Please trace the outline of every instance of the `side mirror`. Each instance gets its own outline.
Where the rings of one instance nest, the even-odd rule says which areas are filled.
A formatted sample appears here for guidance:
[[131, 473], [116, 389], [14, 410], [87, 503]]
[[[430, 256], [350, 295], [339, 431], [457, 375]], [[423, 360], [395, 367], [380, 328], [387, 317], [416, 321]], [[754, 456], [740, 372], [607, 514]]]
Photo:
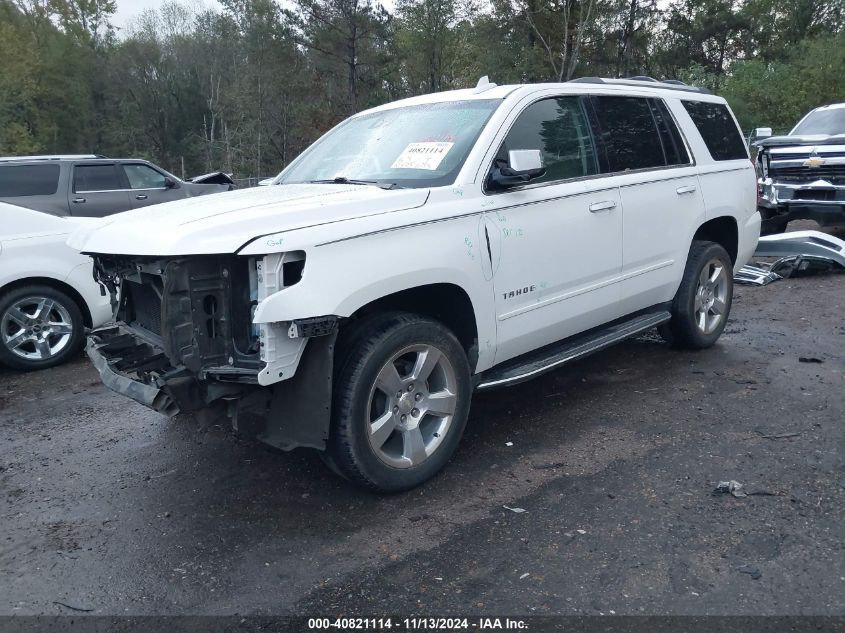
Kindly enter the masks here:
[[759, 140], [771, 137], [772, 135], [772, 128], [768, 127], [763, 127], [754, 129], [753, 136], [756, 140]]
[[502, 161], [497, 161], [490, 174], [490, 183], [496, 188], [501, 189], [524, 184], [536, 178], [543, 176], [546, 172], [542, 157], [541, 150], [509, 150], [507, 165], [502, 165]]
[[171, 188], [175, 188], [177, 187], [177, 183], [173, 178], [169, 177], [165, 177], [165, 187], [169, 189]]

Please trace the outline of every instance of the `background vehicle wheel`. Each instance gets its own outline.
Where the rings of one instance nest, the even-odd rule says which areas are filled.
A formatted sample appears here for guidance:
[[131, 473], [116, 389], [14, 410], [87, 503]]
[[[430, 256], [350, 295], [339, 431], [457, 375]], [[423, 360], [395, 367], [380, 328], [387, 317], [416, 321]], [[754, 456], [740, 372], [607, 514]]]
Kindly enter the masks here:
[[694, 241], [690, 250], [682, 281], [671, 306], [672, 318], [670, 322], [661, 326], [659, 330], [664, 339], [677, 346], [693, 349], [702, 349], [712, 346], [724, 330], [732, 306], [733, 283], [733, 266], [729, 255], [721, 245], [707, 241]]
[[345, 477], [358, 485], [376, 492], [396, 492], [412, 488], [427, 480], [443, 468], [454, 451], [464, 430], [469, 411], [471, 396], [470, 368], [465, 352], [453, 334], [439, 322], [407, 313], [391, 313], [372, 317], [354, 328], [354, 333], [340, 341], [344, 350], [339, 359], [334, 386], [332, 425], [325, 461]]
[[0, 296], [0, 362], [15, 369], [34, 370], [55, 366], [78, 354], [84, 345], [84, 322], [81, 310], [75, 301], [66, 294], [49, 286], [31, 285], [17, 288]]

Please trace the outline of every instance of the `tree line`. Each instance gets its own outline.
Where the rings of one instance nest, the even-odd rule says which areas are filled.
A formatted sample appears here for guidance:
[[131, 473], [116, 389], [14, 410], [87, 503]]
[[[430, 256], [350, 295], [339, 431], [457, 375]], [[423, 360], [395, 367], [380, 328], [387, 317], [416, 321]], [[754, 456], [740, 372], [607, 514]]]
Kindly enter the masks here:
[[563, 81], [582, 76], [675, 78], [711, 88], [728, 99], [745, 129], [761, 125], [788, 130], [807, 109], [845, 99], [845, 0], [398, 0], [390, 12], [375, 0], [296, 0], [283, 6], [272, 0], [222, 0], [220, 11], [170, 1], [156, 11], [146, 11], [120, 33], [113, 24], [115, 0], [0, 0], [0, 155], [44, 153], [88, 153], [147, 158], [182, 176], [220, 169], [241, 176], [274, 175], [323, 132], [350, 114], [392, 100], [421, 93], [473, 86], [483, 74], [498, 83]]

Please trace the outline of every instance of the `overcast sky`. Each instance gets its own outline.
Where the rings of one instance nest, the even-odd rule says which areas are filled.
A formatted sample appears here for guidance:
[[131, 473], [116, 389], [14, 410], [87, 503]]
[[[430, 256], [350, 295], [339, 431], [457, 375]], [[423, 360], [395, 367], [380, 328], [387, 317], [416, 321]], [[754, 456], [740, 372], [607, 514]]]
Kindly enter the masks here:
[[[156, 9], [162, 5], [166, 0], [116, 0], [117, 10], [113, 21], [116, 26], [123, 28], [135, 17], [147, 9]], [[215, 0], [201, 0], [201, 3], [208, 7], [220, 7], [219, 3]]]
[[[113, 20], [116, 27], [125, 28], [132, 19], [148, 9], [157, 9], [168, 0], [116, 0], [117, 10]], [[218, 0], [175, 0], [181, 4], [209, 8], [222, 8]], [[394, 0], [381, 0], [381, 4], [390, 10], [394, 5]], [[283, 0], [275, 0], [284, 6]]]

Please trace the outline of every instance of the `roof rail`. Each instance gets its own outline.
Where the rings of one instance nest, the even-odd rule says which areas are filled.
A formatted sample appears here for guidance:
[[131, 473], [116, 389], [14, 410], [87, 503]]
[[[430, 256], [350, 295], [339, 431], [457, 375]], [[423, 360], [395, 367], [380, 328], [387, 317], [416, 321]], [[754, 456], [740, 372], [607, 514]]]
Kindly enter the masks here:
[[614, 85], [633, 86], [640, 86], [644, 83], [654, 84], [654, 87], [669, 90], [675, 90], [705, 94], [713, 94], [710, 90], [700, 87], [690, 86], [678, 80], [672, 80], [660, 81], [650, 77], [644, 76], [636, 76], [623, 79], [615, 79], [596, 77], [583, 77], [570, 80], [566, 83], [584, 83]]
[[70, 154], [66, 155], [40, 155], [18, 156], [12, 156], [0, 157], [0, 162], [23, 161], [46, 161], [69, 160], [103, 159], [107, 156], [100, 154], [89, 154], [81, 155]]

